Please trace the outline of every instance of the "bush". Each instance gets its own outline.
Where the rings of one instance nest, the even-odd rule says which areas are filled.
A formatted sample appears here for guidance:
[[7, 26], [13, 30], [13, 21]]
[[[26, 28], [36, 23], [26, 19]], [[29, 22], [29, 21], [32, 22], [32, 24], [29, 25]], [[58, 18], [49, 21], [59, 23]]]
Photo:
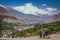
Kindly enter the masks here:
[[[43, 28], [47, 28], [49, 30], [49, 34], [55, 33], [60, 30], [60, 22], [56, 22], [52, 23], [45, 24], [39, 25], [41, 24], [35, 24], [33, 28], [27, 29], [22, 32], [23, 31], [19, 32], [23, 34], [20, 35], [25, 36], [25, 34], [30, 33], [29, 37], [30, 36], [32, 36], [39, 35], [39, 31], [43, 25]], [[27, 33], [24, 33], [25, 32]]]

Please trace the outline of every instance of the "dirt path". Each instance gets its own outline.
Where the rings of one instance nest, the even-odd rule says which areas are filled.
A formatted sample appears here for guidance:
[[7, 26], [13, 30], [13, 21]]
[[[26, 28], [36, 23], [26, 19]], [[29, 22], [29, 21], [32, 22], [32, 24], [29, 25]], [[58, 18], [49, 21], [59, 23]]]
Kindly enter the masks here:
[[51, 38], [47, 39], [47, 38], [42, 39], [44, 38], [39, 38], [39, 36], [27, 37], [23, 38], [23, 36], [21, 39], [19, 38], [16, 39], [16, 38], [11, 39], [13, 38], [9, 39], [11, 38], [5, 39], [0, 39], [1, 40], [60, 40], [60, 34], [52, 34], [48, 36]]
[[52, 34], [47, 37], [51, 37], [48, 39], [46, 38], [42, 39], [44, 38], [39, 38], [39, 36], [29, 37], [25, 38], [21, 38], [21, 40], [60, 40], [60, 34]]
[[52, 38], [48, 39], [44, 38], [45, 39], [41, 38], [38, 38], [40, 37], [37, 36], [33, 37], [23, 38], [20, 40], [60, 40], [60, 38]]

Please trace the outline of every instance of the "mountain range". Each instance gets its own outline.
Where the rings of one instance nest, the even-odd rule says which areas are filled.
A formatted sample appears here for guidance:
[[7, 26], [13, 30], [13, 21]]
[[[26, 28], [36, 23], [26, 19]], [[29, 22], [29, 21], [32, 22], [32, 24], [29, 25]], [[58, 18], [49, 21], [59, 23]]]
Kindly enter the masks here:
[[8, 12], [6, 8], [0, 6], [0, 16], [3, 17], [3, 21], [5, 22], [14, 23], [18, 23], [18, 22], [22, 23], [23, 22], [19, 20], [14, 16], [10, 13]]
[[45, 21], [48, 23], [53, 22], [60, 21], [60, 12], [54, 15], [49, 19], [47, 20], [49, 21]]
[[46, 21], [48, 19], [52, 16], [44, 14], [35, 15], [31, 14], [25, 14], [14, 9], [10, 7], [7, 7], [8, 12], [9, 12], [19, 19], [19, 20], [23, 20], [24, 22], [29, 24], [40, 23], [42, 19], [43, 20]]
[[0, 16], [3, 16], [4, 17], [4, 21], [6, 21], [12, 23], [17, 23], [15, 22], [20, 23], [31, 24], [40, 23], [43, 19], [44, 22], [48, 21], [47, 22], [60, 21], [60, 13], [52, 16], [51, 15], [43, 14], [36, 15], [30, 14], [25, 14], [14, 9], [10, 7], [5, 7], [7, 8], [3, 7], [0, 6]]

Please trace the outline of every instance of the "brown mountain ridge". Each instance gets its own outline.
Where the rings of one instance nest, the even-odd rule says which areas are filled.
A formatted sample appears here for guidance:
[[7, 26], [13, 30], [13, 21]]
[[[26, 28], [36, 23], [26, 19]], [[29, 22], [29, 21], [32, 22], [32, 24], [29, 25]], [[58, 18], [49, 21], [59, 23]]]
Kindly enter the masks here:
[[19, 20], [11, 14], [8, 12], [6, 8], [0, 6], [0, 17], [1, 15], [3, 17], [3, 21], [11, 23], [15, 23], [19, 22], [20, 23], [24, 23], [20, 20]]
[[53, 22], [60, 21], [60, 11], [59, 13], [54, 15], [49, 19], [47, 20], [49, 21], [45, 21], [48, 23]]

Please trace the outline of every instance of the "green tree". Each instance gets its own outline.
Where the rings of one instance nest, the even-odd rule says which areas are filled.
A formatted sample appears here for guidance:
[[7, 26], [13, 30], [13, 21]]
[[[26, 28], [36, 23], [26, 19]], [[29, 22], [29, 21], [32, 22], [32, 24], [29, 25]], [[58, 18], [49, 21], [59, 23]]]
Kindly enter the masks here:
[[0, 37], [2, 37], [2, 27], [3, 17], [0, 17]]

